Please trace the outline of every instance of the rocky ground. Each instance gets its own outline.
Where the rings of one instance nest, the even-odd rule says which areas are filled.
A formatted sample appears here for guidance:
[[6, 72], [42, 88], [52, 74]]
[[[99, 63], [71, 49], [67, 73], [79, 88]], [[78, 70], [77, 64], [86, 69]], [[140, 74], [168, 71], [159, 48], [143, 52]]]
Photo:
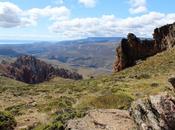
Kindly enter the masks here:
[[65, 130], [132, 130], [136, 128], [136, 127], [133, 120], [132, 119], [129, 115], [129, 112], [125, 110], [109, 109], [100, 109], [96, 110], [93, 110], [89, 111], [87, 115], [83, 118], [72, 120], [68, 121], [67, 125]]
[[[104, 109], [92, 110], [87, 113], [85, 117], [77, 119], [69, 120], [66, 126], [65, 130], [132, 130], [136, 129], [141, 130], [174, 130], [175, 126], [175, 97], [172, 95], [165, 92], [157, 95], [151, 96], [147, 98], [137, 100], [132, 103], [130, 110], [130, 112], [125, 110], [111, 109]], [[170, 78], [170, 81], [174, 87], [175, 83], [173, 82], [175, 78]]]

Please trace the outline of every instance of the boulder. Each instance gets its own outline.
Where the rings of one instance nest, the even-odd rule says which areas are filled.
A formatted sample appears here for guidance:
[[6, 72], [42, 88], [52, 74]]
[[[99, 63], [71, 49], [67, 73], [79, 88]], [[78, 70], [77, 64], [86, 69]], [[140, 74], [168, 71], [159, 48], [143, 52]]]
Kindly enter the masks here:
[[171, 83], [172, 87], [173, 85], [173, 90], [175, 90], [175, 76], [173, 76], [167, 80]]
[[111, 109], [102, 109], [98, 110], [93, 110], [89, 111], [85, 117], [84, 118], [69, 120], [66, 126], [65, 130], [130, 130], [135, 128], [135, 124], [134, 123], [129, 115], [128, 111], [123, 110]]
[[155, 96], [151, 96], [148, 98], [144, 99], [140, 99], [134, 102], [133, 103], [131, 107], [130, 114], [133, 118], [139, 129], [140, 130], [174, 130], [175, 128], [175, 98], [172, 96], [166, 93], [162, 93], [160, 94]]

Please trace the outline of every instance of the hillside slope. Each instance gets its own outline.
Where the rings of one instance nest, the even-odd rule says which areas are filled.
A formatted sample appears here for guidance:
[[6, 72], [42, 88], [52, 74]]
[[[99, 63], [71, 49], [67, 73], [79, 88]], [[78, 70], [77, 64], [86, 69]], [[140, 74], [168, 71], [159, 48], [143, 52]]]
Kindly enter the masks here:
[[98, 108], [113, 109], [111, 108], [128, 109], [131, 102], [136, 99], [150, 95], [153, 95], [165, 91], [169, 91], [171, 85], [167, 81], [168, 77], [175, 73], [175, 48], [167, 51], [160, 53], [141, 62], [135, 66], [124, 70], [113, 75], [107, 76], [98, 77], [98, 78], [79, 81], [75, 81], [67, 79], [57, 78], [53, 79], [53, 80], [36, 85], [30, 85], [26, 84], [3, 77], [0, 77], [0, 111], [5, 110], [11, 112], [15, 117], [17, 121], [17, 128], [25, 128], [29, 127], [31, 128], [35, 127], [40, 130], [47, 128], [44, 124], [48, 125], [47, 127], [51, 127], [57, 125], [61, 125], [71, 118], [83, 116], [86, 111], [90, 109]]

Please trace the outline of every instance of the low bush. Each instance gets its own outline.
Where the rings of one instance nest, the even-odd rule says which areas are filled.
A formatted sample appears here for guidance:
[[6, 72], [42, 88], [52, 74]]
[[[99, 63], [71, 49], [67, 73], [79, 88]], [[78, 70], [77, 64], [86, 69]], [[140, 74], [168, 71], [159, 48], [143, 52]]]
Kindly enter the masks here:
[[17, 124], [14, 118], [10, 113], [6, 112], [0, 112], [0, 130], [14, 130], [14, 129]]

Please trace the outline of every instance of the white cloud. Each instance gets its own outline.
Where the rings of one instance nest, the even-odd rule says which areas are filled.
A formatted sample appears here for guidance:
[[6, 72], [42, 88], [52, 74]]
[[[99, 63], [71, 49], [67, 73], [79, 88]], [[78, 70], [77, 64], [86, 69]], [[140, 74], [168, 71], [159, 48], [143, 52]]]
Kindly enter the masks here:
[[21, 19], [20, 20], [20, 15], [18, 14], [22, 13], [22, 10], [15, 5], [11, 3], [7, 2], [0, 2], [0, 26], [5, 27], [11, 27], [20, 25]]
[[131, 7], [129, 10], [130, 13], [133, 14], [137, 14], [147, 12], [146, 0], [129, 0], [129, 5], [130, 3]]
[[96, 18], [98, 17], [90, 18], [81, 18], [69, 19], [61, 21], [55, 22], [49, 29], [57, 33], [60, 37], [65, 38], [78, 38], [94, 36], [122, 36], [127, 34], [130, 32], [132, 32], [139, 36], [147, 36], [151, 37], [154, 28], [161, 26], [168, 23], [173, 23], [175, 20], [175, 14], [166, 14], [154, 12], [149, 13], [141, 16], [124, 18], [125, 19], [118, 18], [113, 15], [106, 15]]
[[68, 17], [70, 13], [69, 9], [68, 9], [64, 6], [58, 7], [54, 7], [48, 6], [42, 9], [36, 8], [34, 8], [29, 10], [25, 12], [25, 15], [32, 17], [35, 19], [39, 18], [40, 17], [50, 17], [51, 20], [56, 20], [66, 18]]
[[54, 7], [48, 6], [44, 8], [35, 8], [28, 10], [23, 10], [21, 9], [16, 5], [12, 3], [8, 2], [0, 2], [0, 27], [8, 28], [13, 27], [19, 27], [32, 25], [36, 25], [39, 17], [47, 17], [51, 20], [67, 19], [65, 18], [69, 17], [70, 12], [69, 8], [68, 10], [65, 6], [58, 7]]
[[[70, 10], [64, 6], [56, 7], [46, 6], [48, 7], [42, 8], [34, 8], [27, 10], [23, 10], [14, 4], [9, 2], [0, 2], [0, 27], [6, 28], [17, 27], [23, 27], [33, 25], [37, 25], [37, 22], [41, 17], [48, 18], [48, 23], [49, 19], [52, 23], [52, 24], [49, 28], [51, 34], [56, 37], [60, 37], [60, 39], [73, 39], [85, 37], [96, 36], [125, 36], [127, 33], [132, 32], [139, 36], [151, 36], [152, 33], [154, 28], [161, 26], [168, 23], [172, 23], [175, 22], [175, 13], [167, 14], [156, 12], [150, 12], [143, 15], [135, 16], [124, 18], [120, 18], [113, 15], [104, 15], [100, 17], [73, 18], [72, 19], [68, 16], [70, 16]], [[135, 6], [141, 5], [139, 3], [135, 3], [134, 7]]]
[[83, 4], [85, 7], [91, 7], [89, 8], [95, 7], [96, 3], [96, 0], [79, 0], [79, 3]]

